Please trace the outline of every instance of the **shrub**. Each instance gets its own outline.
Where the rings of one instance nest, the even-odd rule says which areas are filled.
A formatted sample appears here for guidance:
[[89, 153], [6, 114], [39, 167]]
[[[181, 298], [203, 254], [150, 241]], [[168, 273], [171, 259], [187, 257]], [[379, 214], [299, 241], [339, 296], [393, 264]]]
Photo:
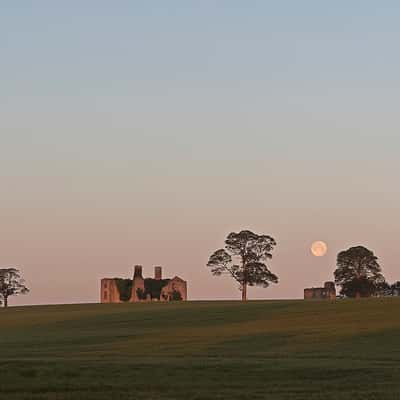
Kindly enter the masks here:
[[144, 281], [145, 291], [145, 295], [150, 294], [151, 298], [154, 299], [160, 299], [162, 288], [166, 286], [169, 282], [171, 280], [167, 279], [164, 279], [158, 280], [151, 278], [146, 278]]
[[182, 296], [180, 292], [176, 290], [174, 290], [171, 297], [172, 301], [181, 301], [183, 300]]
[[132, 281], [131, 279], [127, 279], [115, 278], [121, 301], [125, 302], [129, 301], [131, 297], [132, 287]]

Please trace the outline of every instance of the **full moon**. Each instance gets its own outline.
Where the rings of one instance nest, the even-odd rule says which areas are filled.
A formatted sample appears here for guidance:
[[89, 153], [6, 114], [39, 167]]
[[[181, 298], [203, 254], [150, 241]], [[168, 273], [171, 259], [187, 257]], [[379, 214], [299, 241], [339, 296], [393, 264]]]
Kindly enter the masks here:
[[317, 241], [312, 244], [311, 249], [312, 254], [317, 257], [322, 257], [326, 255], [328, 248], [327, 244], [325, 242], [321, 241]]

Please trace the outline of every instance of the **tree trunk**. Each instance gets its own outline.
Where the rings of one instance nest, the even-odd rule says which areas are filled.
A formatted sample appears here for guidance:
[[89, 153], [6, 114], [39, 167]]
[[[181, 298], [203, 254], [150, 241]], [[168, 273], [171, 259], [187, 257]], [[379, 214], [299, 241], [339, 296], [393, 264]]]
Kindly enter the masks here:
[[5, 308], [8, 307], [8, 297], [4, 297], [4, 306]]
[[242, 286], [242, 301], [246, 301], [247, 299], [247, 283], [243, 283]]

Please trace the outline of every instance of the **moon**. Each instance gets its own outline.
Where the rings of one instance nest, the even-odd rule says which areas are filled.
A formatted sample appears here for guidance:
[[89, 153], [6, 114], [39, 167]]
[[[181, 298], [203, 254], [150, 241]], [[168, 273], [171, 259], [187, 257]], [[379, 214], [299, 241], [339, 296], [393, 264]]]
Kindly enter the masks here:
[[328, 250], [328, 247], [326, 243], [322, 241], [317, 241], [312, 244], [311, 249], [312, 254], [316, 257], [321, 257], [325, 256]]

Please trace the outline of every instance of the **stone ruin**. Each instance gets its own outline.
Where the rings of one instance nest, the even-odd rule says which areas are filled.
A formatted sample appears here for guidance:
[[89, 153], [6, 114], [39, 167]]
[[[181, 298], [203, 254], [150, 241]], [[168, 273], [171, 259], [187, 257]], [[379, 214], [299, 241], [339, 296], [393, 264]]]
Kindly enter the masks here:
[[101, 279], [100, 299], [101, 303], [115, 303], [130, 302], [153, 301], [187, 301], [187, 282], [177, 276], [171, 279], [162, 279], [162, 267], [156, 266], [154, 270], [154, 278], [143, 278], [142, 273], [142, 266], [138, 265], [134, 269], [133, 279], [109, 278], [105, 278]]
[[304, 289], [304, 299], [307, 300], [314, 299], [318, 299], [335, 300], [336, 298], [336, 290], [335, 283], [333, 282], [325, 282], [324, 287], [310, 288], [308, 288]]

